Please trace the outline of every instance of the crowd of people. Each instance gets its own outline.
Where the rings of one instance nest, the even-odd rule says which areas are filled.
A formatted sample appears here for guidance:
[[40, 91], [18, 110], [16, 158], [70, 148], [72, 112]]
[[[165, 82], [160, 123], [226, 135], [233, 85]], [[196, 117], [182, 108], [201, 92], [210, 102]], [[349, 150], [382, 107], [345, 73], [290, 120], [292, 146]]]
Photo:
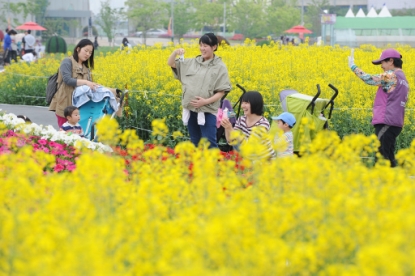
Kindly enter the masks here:
[[[212, 32], [202, 36], [199, 41], [201, 55], [194, 58], [184, 58], [185, 50], [181, 48], [174, 50], [168, 59], [167, 64], [172, 68], [174, 77], [180, 81], [182, 85], [183, 122], [187, 125], [192, 144], [198, 145], [202, 137], [208, 140], [211, 148], [218, 147], [216, 139], [216, 115], [220, 106], [220, 102], [224, 95], [232, 89], [226, 66], [219, 57], [214, 54], [218, 47], [218, 39]], [[353, 72], [367, 84], [377, 86], [378, 88], [374, 104], [372, 125], [380, 143], [379, 152], [384, 158], [390, 161], [391, 168], [398, 164], [395, 158], [395, 150], [396, 140], [402, 129], [404, 121], [405, 106], [408, 99], [409, 85], [402, 68], [402, 55], [394, 49], [386, 49], [379, 58], [371, 63], [381, 66], [385, 73], [375, 75], [371, 75], [364, 72], [355, 65], [353, 54], [349, 58], [349, 66]], [[273, 142], [263, 134], [269, 131], [270, 125], [268, 121], [263, 115], [263, 101], [262, 96], [257, 90], [245, 93], [242, 99], [242, 107], [244, 115], [239, 118], [234, 127], [226, 117], [222, 119], [221, 124], [224, 128], [227, 141], [234, 144], [236, 148], [250, 139], [253, 135], [262, 142], [262, 150], [256, 153], [257, 158], [273, 159], [273, 158], [293, 155], [293, 136], [291, 129], [296, 124], [296, 119], [291, 113], [285, 112], [272, 118], [285, 135], [279, 137], [275, 137]], [[234, 142], [231, 133], [237, 131], [243, 132], [242, 138]], [[271, 143], [277, 144], [280, 140], [285, 140], [285, 145], [276, 149]], [[261, 130], [253, 132], [253, 128]], [[285, 37], [281, 37], [282, 42]]]
[[21, 61], [31, 62], [36, 60], [39, 54], [44, 51], [44, 47], [39, 40], [32, 35], [31, 30], [26, 30], [23, 35], [19, 40], [17, 31], [9, 26], [9, 27], [5, 29], [5, 32], [3, 44], [3, 60], [4, 66], [10, 65], [12, 61], [18, 62], [18, 57], [20, 57]]

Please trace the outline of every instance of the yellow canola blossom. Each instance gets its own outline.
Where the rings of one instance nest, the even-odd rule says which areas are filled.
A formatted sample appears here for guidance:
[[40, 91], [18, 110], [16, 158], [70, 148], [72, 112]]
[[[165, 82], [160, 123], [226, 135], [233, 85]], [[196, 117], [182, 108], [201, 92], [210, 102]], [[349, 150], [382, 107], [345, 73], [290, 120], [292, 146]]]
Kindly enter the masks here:
[[[361, 158], [376, 151], [377, 145], [374, 136], [352, 135], [341, 140], [335, 132], [323, 131], [313, 142], [301, 158], [283, 158], [265, 162], [250, 162], [237, 165], [236, 161], [224, 159], [218, 150], [208, 150], [206, 144], [196, 147], [190, 142], [179, 143], [175, 148], [175, 155], [166, 154], [167, 149], [159, 145], [143, 152], [143, 142], [131, 131], [120, 133], [114, 120], [103, 119], [97, 126], [102, 139], [121, 142], [129, 151], [141, 154], [139, 159], [131, 160], [128, 170], [122, 156], [89, 151], [81, 154], [72, 173], [43, 173], [43, 168], [54, 161], [54, 156], [33, 151], [30, 147], [25, 147], [13, 154], [0, 154], [0, 275], [360, 275], [409, 275], [415, 270], [413, 230], [415, 222], [415, 180], [409, 174], [414, 172], [411, 161], [415, 158], [413, 147], [406, 150], [403, 166], [393, 169], [381, 164], [371, 165]], [[152, 124], [166, 134], [164, 121], [160, 120]]]

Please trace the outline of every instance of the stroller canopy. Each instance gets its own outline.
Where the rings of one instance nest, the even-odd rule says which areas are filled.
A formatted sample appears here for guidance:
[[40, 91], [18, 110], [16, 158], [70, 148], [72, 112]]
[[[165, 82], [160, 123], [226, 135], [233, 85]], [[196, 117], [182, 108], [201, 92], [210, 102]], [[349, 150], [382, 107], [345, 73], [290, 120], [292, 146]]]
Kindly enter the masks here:
[[[280, 99], [282, 104], [283, 110], [292, 113], [295, 117], [297, 122], [292, 129], [294, 140], [294, 151], [298, 152], [302, 143], [307, 143], [312, 141], [318, 132], [322, 130], [327, 120], [322, 113], [327, 106], [330, 100], [315, 97], [319, 95], [319, 93], [314, 97], [308, 95], [302, 94], [295, 90], [284, 90], [280, 92]], [[302, 121], [304, 117], [306, 120]]]

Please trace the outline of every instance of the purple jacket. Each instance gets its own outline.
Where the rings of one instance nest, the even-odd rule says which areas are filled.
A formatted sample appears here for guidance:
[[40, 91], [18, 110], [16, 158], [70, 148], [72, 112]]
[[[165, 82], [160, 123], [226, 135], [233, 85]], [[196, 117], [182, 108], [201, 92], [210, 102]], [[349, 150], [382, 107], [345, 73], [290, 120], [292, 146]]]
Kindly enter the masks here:
[[405, 76], [402, 70], [396, 70], [395, 72], [397, 79], [397, 83], [395, 88], [391, 93], [384, 92], [381, 86], [378, 88], [374, 103], [372, 125], [380, 124], [384, 124], [392, 126], [403, 127], [404, 121], [405, 106], [408, 99], [409, 85]]

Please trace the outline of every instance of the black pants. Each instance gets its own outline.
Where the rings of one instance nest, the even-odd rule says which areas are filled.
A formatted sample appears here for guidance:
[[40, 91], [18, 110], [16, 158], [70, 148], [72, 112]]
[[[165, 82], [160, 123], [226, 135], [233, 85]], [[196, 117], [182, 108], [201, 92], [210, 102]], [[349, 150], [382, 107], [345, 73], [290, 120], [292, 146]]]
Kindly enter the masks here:
[[11, 59], [15, 61], [17, 64], [17, 51], [15, 50], [11, 50]]
[[379, 152], [381, 153], [384, 158], [390, 160], [391, 166], [391, 167], [395, 167], [397, 166], [397, 162], [395, 158], [396, 139], [400, 133], [401, 133], [402, 129], [401, 127], [391, 126], [383, 124], [376, 124], [378, 125], [374, 125], [375, 129], [375, 134], [377, 135], [378, 139], [380, 142]]
[[4, 64], [10, 64], [11, 62], [11, 50], [7, 49], [6, 49], [3, 54], [4, 56], [3, 55], [3, 60]]

